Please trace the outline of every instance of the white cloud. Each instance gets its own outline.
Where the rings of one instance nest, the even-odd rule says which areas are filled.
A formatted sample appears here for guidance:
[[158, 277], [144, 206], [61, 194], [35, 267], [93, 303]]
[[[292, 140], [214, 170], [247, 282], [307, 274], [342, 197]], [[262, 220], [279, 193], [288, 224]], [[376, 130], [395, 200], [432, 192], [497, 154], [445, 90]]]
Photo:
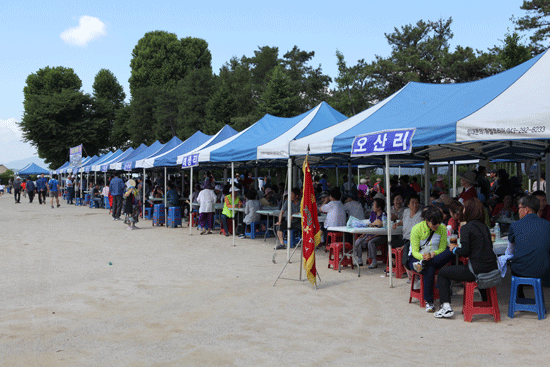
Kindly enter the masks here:
[[62, 39], [67, 43], [79, 46], [86, 46], [88, 42], [89, 42], [102, 36], [107, 35], [106, 28], [105, 24], [95, 17], [85, 15], [80, 17], [79, 21], [79, 25], [76, 27], [70, 28], [64, 31], [60, 35], [61, 39]]
[[6, 120], [0, 119], [0, 163], [5, 163], [38, 155], [36, 149], [29, 144], [22, 141], [22, 132], [19, 127], [15, 118], [9, 118]]

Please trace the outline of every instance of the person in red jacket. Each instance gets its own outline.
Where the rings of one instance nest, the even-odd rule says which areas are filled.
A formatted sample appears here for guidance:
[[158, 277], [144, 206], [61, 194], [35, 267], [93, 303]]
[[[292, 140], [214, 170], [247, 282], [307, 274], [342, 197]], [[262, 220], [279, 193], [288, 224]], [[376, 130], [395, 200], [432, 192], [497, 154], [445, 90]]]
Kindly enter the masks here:
[[462, 192], [459, 196], [459, 201], [463, 204], [467, 200], [473, 198], [477, 198], [477, 191], [474, 186], [476, 182], [475, 180], [476, 174], [472, 171], [467, 171], [463, 174], [460, 174], [460, 183], [463, 188]]

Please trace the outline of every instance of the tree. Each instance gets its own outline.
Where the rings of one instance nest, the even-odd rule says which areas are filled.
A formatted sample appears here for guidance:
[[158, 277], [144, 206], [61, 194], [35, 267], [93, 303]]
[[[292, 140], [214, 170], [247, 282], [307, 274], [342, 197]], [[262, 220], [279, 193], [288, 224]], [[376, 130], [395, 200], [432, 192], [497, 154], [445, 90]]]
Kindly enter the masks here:
[[203, 67], [192, 71], [177, 85], [179, 89], [182, 97], [178, 106], [178, 122], [177, 135], [182, 139], [188, 138], [198, 130], [208, 130], [207, 113], [207, 104], [211, 97], [213, 82], [212, 72], [210, 68]]
[[527, 11], [528, 14], [518, 19], [513, 17], [512, 20], [516, 25], [516, 29], [522, 31], [535, 31], [530, 37], [532, 50], [534, 55], [542, 53], [548, 46], [548, 44], [544, 45], [544, 42], [550, 38], [550, 19], [547, 18], [550, 16], [550, 0], [525, 0], [520, 8], [521, 9]]
[[529, 60], [532, 56], [533, 48], [520, 43], [521, 37], [515, 32], [511, 33], [506, 33], [505, 38], [502, 42], [503, 46], [495, 46], [490, 50], [496, 59], [497, 66], [501, 72], [502, 71], [509, 69]]
[[292, 117], [299, 114], [299, 97], [292, 89], [292, 84], [290, 78], [283, 70], [282, 66], [275, 67], [270, 76], [269, 81], [265, 89], [260, 98], [259, 104], [259, 108], [262, 113], [270, 114], [279, 117]]
[[205, 67], [211, 67], [211, 54], [208, 48], [208, 43], [201, 39], [189, 37], [179, 40], [175, 34], [162, 31], [147, 32], [138, 42], [132, 52], [132, 59], [130, 63], [131, 69], [131, 76], [129, 80], [132, 97], [138, 89], [154, 85], [169, 88], [174, 88], [178, 82], [186, 76], [188, 72]]
[[106, 69], [101, 69], [96, 75], [93, 85], [93, 101], [92, 105], [93, 113], [93, 118], [99, 120], [98, 123], [102, 125], [102, 128], [105, 134], [104, 136], [108, 143], [108, 146], [116, 146], [113, 143], [112, 132], [117, 110], [125, 106], [124, 105], [125, 94], [123, 88], [118, 82], [116, 78], [112, 72]]
[[327, 98], [328, 87], [331, 81], [330, 77], [322, 74], [321, 66], [315, 69], [307, 64], [315, 55], [314, 51], [309, 52], [300, 50], [296, 45], [292, 50], [287, 52], [283, 57], [281, 62], [290, 78], [294, 90], [301, 97], [299, 110], [302, 112], [307, 111]]
[[231, 124], [231, 118], [235, 113], [235, 97], [230, 93], [230, 88], [225, 81], [218, 82], [218, 86], [207, 103], [206, 110], [206, 115], [208, 123], [208, 128], [202, 131], [206, 133], [214, 133], [218, 131], [226, 124]]
[[61, 67], [46, 67], [28, 76], [24, 90], [24, 114], [20, 126], [23, 132], [24, 140], [37, 148], [38, 155], [53, 167], [59, 167], [68, 160], [68, 148], [82, 144], [89, 155], [97, 154], [105, 145], [104, 132], [101, 127], [91, 115], [92, 97], [80, 90], [82, 83], [72, 69]]

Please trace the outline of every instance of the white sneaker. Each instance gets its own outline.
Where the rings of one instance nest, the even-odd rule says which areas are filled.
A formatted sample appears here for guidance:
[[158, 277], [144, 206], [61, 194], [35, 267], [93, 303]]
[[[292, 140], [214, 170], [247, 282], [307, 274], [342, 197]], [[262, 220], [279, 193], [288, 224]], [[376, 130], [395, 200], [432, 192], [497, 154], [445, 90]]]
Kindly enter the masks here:
[[444, 307], [442, 306], [438, 311], [434, 313], [434, 317], [439, 318], [450, 318], [454, 316], [454, 313], [451, 307]]
[[425, 310], [426, 308], [426, 312], [433, 313], [431, 312], [435, 312], [435, 307], [433, 303], [426, 303]]

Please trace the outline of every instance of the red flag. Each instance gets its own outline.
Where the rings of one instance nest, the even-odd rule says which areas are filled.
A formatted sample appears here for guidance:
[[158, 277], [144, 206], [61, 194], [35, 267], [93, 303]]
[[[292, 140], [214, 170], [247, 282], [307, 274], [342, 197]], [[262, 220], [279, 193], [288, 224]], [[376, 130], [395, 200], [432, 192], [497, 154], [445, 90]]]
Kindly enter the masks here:
[[302, 224], [302, 232], [303, 244], [302, 249], [303, 253], [304, 269], [306, 270], [306, 274], [311, 284], [316, 285], [315, 250], [316, 246], [320, 243], [321, 235], [317, 212], [317, 208], [310, 169], [308, 162], [307, 155], [303, 165], [304, 180], [303, 193], [301, 204]]

